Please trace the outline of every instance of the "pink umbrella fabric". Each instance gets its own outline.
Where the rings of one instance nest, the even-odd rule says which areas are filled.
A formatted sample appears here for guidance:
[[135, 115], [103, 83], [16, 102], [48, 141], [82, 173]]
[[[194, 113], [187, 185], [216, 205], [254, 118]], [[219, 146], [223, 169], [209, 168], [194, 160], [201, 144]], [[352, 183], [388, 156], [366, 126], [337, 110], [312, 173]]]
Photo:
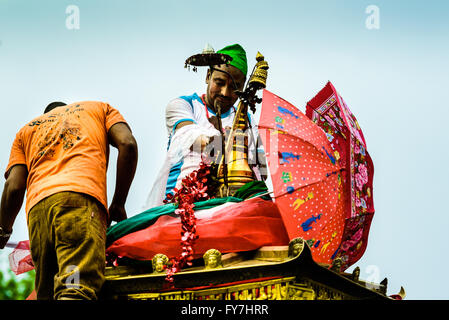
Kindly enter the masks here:
[[300, 237], [307, 240], [312, 249], [314, 261], [330, 265], [341, 243], [345, 226], [345, 197], [341, 178], [343, 169], [338, 163], [325, 133], [304, 114], [294, 106], [285, 100], [264, 89], [263, 95], [261, 115], [259, 123], [259, 132], [264, 145], [273, 185], [275, 201], [278, 206], [290, 239]]
[[353, 264], [361, 258], [367, 246], [369, 230], [374, 213], [373, 194], [373, 182], [374, 168], [372, 160], [368, 152], [364, 136], [359, 124], [342, 97], [337, 91], [331, 82], [328, 82], [322, 90], [312, 99], [307, 103], [306, 114], [311, 120], [325, 132], [338, 162], [344, 169], [342, 176], [342, 181], [344, 188], [344, 193], [347, 198], [345, 210], [346, 223], [341, 244], [334, 257], [341, 257], [344, 269]]

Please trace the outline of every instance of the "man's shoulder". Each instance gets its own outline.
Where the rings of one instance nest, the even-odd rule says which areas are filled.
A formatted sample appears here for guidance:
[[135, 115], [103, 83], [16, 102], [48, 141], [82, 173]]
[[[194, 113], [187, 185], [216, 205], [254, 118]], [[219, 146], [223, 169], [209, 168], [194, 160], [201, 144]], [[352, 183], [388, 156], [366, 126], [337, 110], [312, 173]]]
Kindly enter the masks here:
[[195, 103], [202, 103], [200, 98], [196, 93], [192, 93], [194, 94], [180, 96], [171, 100], [168, 104], [168, 109], [172, 108], [176, 108], [180, 106], [190, 107], [193, 111]]
[[201, 98], [199, 97], [197, 93], [193, 93], [192, 95], [186, 95], [178, 97], [178, 99], [181, 99], [189, 103], [189, 104], [193, 104], [193, 101], [197, 101], [201, 102]]
[[106, 102], [93, 100], [84, 100], [86, 101], [81, 101], [72, 103], [66, 106], [67, 107], [69, 108], [74, 107], [82, 107], [96, 109], [103, 109], [108, 107], [110, 105]]
[[71, 109], [73, 111], [77, 111], [92, 115], [106, 116], [112, 112], [115, 111], [119, 111], [107, 102], [94, 100], [84, 100], [86, 101], [81, 101], [73, 103], [67, 106], [66, 105], [67, 109]]

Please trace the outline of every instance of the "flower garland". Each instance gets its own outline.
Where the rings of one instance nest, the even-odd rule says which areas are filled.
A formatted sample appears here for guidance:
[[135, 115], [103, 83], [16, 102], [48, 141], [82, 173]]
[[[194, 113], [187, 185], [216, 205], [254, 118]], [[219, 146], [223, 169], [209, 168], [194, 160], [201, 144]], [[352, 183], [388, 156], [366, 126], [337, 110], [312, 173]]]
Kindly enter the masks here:
[[179, 205], [174, 214], [180, 215], [182, 227], [181, 238], [181, 242], [182, 254], [177, 258], [171, 258], [170, 262], [166, 268], [167, 281], [173, 284], [173, 275], [182, 269], [185, 265], [192, 266], [193, 256], [194, 251], [193, 246], [198, 237], [196, 227], [196, 219], [194, 211], [194, 202], [203, 201], [210, 199], [213, 190], [212, 171], [212, 166], [201, 161], [199, 169], [194, 171], [188, 175], [182, 180], [182, 184], [179, 189], [175, 188], [173, 195], [169, 193], [163, 203], [173, 203]]

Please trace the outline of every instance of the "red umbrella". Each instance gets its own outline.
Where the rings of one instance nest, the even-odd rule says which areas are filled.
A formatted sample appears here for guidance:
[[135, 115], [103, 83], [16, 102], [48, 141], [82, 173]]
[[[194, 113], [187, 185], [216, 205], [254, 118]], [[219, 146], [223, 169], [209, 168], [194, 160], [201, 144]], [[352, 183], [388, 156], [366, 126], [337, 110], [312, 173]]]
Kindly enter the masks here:
[[268, 91], [264, 90], [259, 130], [265, 149], [274, 190], [274, 197], [280, 211], [290, 239], [300, 237], [307, 240], [312, 249], [312, 254], [315, 261], [321, 263], [331, 264], [342, 241], [345, 228], [345, 195], [341, 178], [343, 169], [338, 162], [330, 143], [325, 133], [305, 115], [290, 103]]
[[307, 104], [306, 115], [316, 123], [326, 134], [339, 164], [345, 169], [342, 174], [342, 180], [346, 200], [345, 209], [345, 227], [340, 247], [336, 255], [342, 259], [343, 267], [351, 265], [361, 258], [366, 248], [370, 225], [374, 214], [373, 193], [373, 180], [374, 168], [372, 160], [368, 152], [364, 136], [356, 119], [341, 96], [336, 90], [332, 83], [328, 82], [324, 88]]

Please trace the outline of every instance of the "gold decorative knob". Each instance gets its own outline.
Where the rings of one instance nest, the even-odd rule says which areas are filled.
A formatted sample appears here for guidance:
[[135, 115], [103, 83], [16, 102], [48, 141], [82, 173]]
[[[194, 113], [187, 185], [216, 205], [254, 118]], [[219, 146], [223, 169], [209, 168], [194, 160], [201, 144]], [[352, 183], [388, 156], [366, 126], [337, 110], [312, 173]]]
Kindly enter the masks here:
[[162, 254], [157, 254], [153, 257], [152, 262], [153, 272], [156, 273], [163, 273], [169, 261], [169, 259], [166, 255]]
[[222, 268], [221, 253], [221, 252], [215, 249], [208, 249], [203, 256], [205, 267], [205, 269], [213, 269]]

